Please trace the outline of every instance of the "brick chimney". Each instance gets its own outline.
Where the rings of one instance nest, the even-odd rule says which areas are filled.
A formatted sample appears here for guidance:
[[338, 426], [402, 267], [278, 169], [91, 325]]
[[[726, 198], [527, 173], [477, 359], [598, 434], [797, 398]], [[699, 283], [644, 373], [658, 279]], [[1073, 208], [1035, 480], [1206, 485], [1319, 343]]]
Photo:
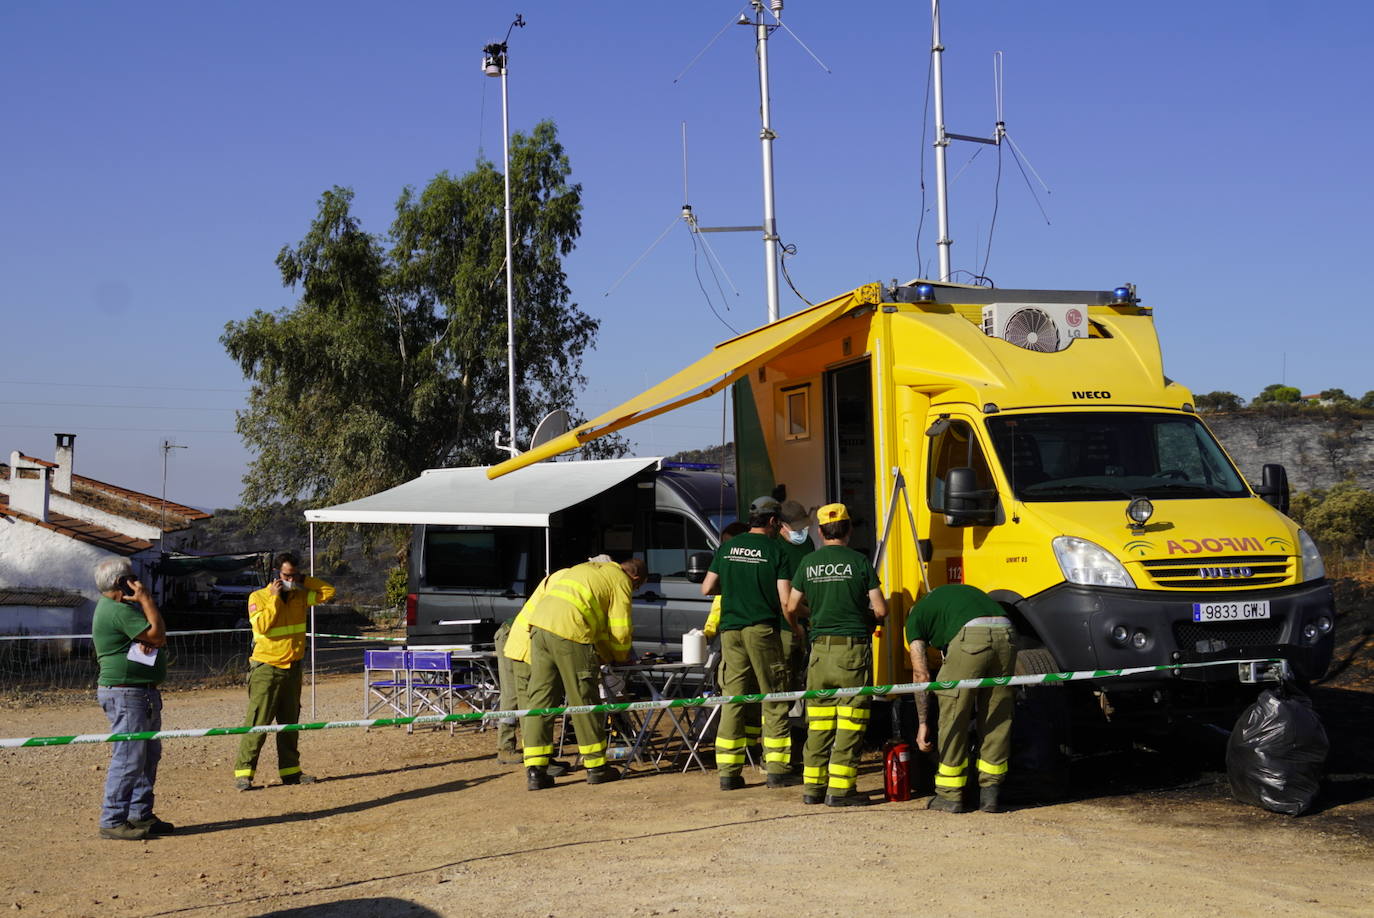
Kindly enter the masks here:
[[54, 461], [57, 467], [54, 471], [54, 479], [51, 486], [56, 490], [66, 494], [71, 494], [73, 471], [75, 434], [61, 433], [55, 433], [55, 446]]
[[23, 458], [18, 451], [13, 451], [10, 458], [10, 482], [9, 505], [12, 510], [35, 517], [44, 522], [48, 521], [49, 491], [49, 468]]

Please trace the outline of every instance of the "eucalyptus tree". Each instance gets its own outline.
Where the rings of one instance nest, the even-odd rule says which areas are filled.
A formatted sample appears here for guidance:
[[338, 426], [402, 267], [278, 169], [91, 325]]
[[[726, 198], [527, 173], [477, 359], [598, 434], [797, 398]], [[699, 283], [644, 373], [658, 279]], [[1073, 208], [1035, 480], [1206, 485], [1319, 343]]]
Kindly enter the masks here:
[[[384, 236], [365, 231], [352, 211], [353, 191], [335, 186], [320, 197], [316, 214], [299, 244], [283, 247], [276, 260], [283, 285], [299, 292], [295, 305], [228, 323], [220, 341], [251, 383], [247, 407], [238, 414], [237, 430], [255, 456], [244, 479], [243, 502], [250, 507], [299, 499], [318, 505], [353, 499], [412, 478], [427, 467], [490, 463], [506, 455], [494, 444], [494, 433], [505, 428], [507, 404], [504, 212], [503, 177], [491, 163], [480, 159], [473, 170], [457, 178], [442, 172], [420, 191], [407, 186], [399, 196], [392, 225]], [[512, 137], [511, 164], [517, 351], [517, 428], [524, 443], [543, 414], [555, 407], [572, 408], [585, 381], [582, 362], [595, 343], [599, 323], [572, 302], [562, 261], [572, 251], [581, 229], [581, 185], [570, 183], [571, 166], [552, 122], [542, 122], [529, 134]], [[596, 455], [619, 454], [626, 444], [614, 440]]]

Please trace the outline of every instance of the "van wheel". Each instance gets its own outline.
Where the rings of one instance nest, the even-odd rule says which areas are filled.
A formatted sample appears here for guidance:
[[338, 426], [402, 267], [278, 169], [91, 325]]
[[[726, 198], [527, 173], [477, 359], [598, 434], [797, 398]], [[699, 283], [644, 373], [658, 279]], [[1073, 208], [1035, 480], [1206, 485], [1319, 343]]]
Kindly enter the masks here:
[[[1068, 751], [1070, 738], [1070, 712], [1069, 695], [1061, 684], [1022, 686], [1018, 687], [1013, 724], [1012, 772], [1008, 780], [1022, 792], [1015, 795], [1036, 802], [1063, 798], [1068, 792]], [[1041, 645], [1018, 650], [1015, 675], [1035, 675], [1062, 671], [1050, 651]]]
[[1057, 673], [1062, 671], [1049, 650], [1043, 646], [1018, 650], [1015, 669], [1015, 675], [1034, 675], [1052, 673]]

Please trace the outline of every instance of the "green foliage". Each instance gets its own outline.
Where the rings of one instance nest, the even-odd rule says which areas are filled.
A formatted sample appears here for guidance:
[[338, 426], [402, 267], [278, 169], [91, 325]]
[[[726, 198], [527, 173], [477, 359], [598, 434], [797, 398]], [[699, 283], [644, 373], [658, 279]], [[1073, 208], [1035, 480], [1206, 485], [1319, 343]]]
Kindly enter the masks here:
[[1358, 402], [1359, 408], [1374, 409], [1374, 390], [1370, 390], [1365, 393]]
[[[456, 179], [441, 172], [421, 191], [405, 188], [397, 201], [395, 218], [385, 237], [368, 233], [351, 213], [352, 191], [338, 186], [322, 194], [314, 220], [298, 245], [284, 247], [276, 259], [284, 285], [301, 291], [296, 306], [227, 323], [221, 342], [253, 386], [236, 428], [255, 456], [244, 480], [243, 503], [250, 507], [299, 498], [309, 505], [331, 504], [366, 496], [414, 477], [427, 467], [487, 464], [506, 457], [493, 444], [493, 433], [508, 428], [503, 177], [489, 162], [480, 161], [474, 170]], [[551, 122], [542, 122], [530, 134], [512, 137], [511, 164], [517, 355], [517, 438], [527, 442], [535, 424], [552, 407], [570, 408], [583, 385], [582, 359], [594, 345], [598, 323], [571, 302], [561, 259], [571, 252], [581, 229], [581, 186], [568, 183], [571, 167]], [[600, 445], [600, 454], [624, 452], [623, 440]]]
[[1367, 542], [1374, 538], [1374, 492], [1360, 487], [1354, 481], [1344, 481], [1325, 491], [1317, 490], [1296, 495], [1291, 501], [1290, 516], [1305, 528], [1325, 553], [1343, 555], [1363, 549]]
[[1252, 403], [1258, 405], [1281, 403], [1297, 403], [1301, 398], [1301, 391], [1297, 388], [1280, 384], [1270, 384], [1260, 394], [1256, 396]]
[[1355, 400], [1346, 393], [1343, 389], [1337, 388], [1325, 389], [1319, 393], [1319, 398], [1324, 402], [1342, 406], [1351, 406], [1355, 404]]
[[389, 572], [385, 586], [385, 603], [388, 607], [401, 606], [405, 604], [408, 591], [408, 572], [406, 566], [401, 565], [394, 568]]
[[1239, 410], [1243, 404], [1242, 399], [1234, 393], [1227, 391], [1215, 391], [1196, 396], [1196, 408], [1202, 412], [1225, 412]]

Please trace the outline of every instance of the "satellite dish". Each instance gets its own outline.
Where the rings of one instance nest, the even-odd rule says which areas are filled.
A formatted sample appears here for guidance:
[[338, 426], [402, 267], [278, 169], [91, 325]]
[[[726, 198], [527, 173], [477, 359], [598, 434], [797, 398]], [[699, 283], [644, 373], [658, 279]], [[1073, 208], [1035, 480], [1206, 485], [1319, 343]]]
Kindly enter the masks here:
[[538, 425], [531, 438], [530, 449], [533, 449], [565, 433], [570, 429], [571, 417], [567, 410], [557, 409], [547, 414]]

